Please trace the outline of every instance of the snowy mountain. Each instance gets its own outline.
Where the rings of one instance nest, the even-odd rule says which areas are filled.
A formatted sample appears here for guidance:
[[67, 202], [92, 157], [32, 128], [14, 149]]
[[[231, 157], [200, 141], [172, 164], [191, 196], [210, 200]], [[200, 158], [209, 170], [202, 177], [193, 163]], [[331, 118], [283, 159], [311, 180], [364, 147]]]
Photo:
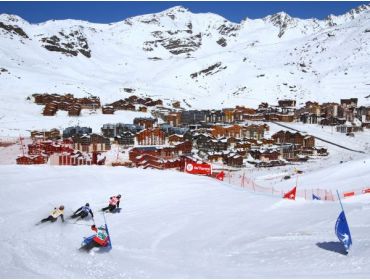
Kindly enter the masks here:
[[194, 108], [219, 108], [237, 105], [256, 106], [263, 100], [275, 104], [277, 99], [288, 98], [297, 99], [299, 104], [305, 101], [337, 101], [341, 98], [358, 97], [360, 105], [369, 104], [370, 52], [370, 5], [363, 5], [340, 16], [329, 15], [325, 20], [294, 18], [283, 12], [260, 19], [246, 19], [239, 23], [233, 23], [218, 15], [209, 13], [195, 14], [182, 7], [174, 7], [159, 13], [132, 17], [120, 22], [108, 24], [99, 24], [76, 20], [53, 20], [38, 24], [31, 24], [16, 15], [0, 14], [0, 118], [4, 116], [6, 121], [20, 121], [21, 114], [32, 119], [41, 112], [41, 108], [26, 101], [26, 97], [36, 92], [63, 93], [69, 92], [77, 96], [98, 95], [104, 105], [129, 95], [122, 89], [130, 87], [135, 95], [161, 98], [168, 104], [174, 100], [179, 100], [184, 108]]

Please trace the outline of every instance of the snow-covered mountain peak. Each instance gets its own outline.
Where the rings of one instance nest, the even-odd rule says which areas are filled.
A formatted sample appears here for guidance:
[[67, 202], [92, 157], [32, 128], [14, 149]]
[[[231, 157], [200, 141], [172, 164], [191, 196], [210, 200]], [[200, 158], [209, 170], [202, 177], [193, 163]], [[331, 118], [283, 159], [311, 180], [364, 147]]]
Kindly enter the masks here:
[[165, 10], [159, 13], [161, 14], [165, 14], [166, 15], [171, 14], [188, 13], [186, 12], [190, 13], [189, 9], [188, 9], [184, 7], [179, 5], [180, 6], [175, 6], [171, 8]]
[[[112, 102], [121, 98], [121, 88], [133, 88], [137, 95], [157, 96], [162, 98], [183, 100], [193, 108], [216, 108], [244, 104], [254, 106], [263, 101], [274, 102], [279, 98], [293, 98], [303, 102], [308, 100], [331, 101], [349, 97], [348, 93], [365, 101], [369, 101], [368, 92], [369, 46], [368, 41], [370, 21], [369, 5], [363, 5], [341, 16], [331, 16], [326, 20], [293, 18], [284, 11], [261, 19], [245, 19], [239, 24], [231, 22], [219, 15], [211, 13], [194, 13], [183, 7], [177, 6], [158, 13], [136, 16], [111, 24], [100, 24], [77, 20], [58, 20], [35, 24], [29, 24], [17, 16], [0, 14], [0, 68], [6, 69], [8, 74], [0, 74], [1, 91], [17, 94], [22, 97], [37, 92], [70, 92], [82, 97], [86, 92], [100, 96], [102, 102]], [[211, 95], [214, 102], [208, 102]], [[350, 20], [350, 14], [356, 18]]]
[[16, 25], [30, 24], [27, 21], [20, 17], [16, 15], [10, 14], [0, 14], [0, 22], [3, 22], [5, 24], [18, 24]]

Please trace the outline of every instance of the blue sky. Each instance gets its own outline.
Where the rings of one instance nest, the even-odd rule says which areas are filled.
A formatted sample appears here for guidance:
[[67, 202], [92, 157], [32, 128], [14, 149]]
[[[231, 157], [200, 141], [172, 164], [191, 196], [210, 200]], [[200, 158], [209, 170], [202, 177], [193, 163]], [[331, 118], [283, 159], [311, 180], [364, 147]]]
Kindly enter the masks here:
[[338, 15], [343, 13], [362, 4], [366, 4], [370, 2], [333, 1], [293, 2], [273, 1], [275, 2], [262, 1], [240, 2], [227, 1], [217, 2], [193, 1], [189, 2], [169, 1], [156, 1], [134, 2], [129, 1], [121, 2], [111, 2], [107, 1], [95, 2], [85, 1], [67, 2], [47, 1], [35, 2], [31, 1], [23, 2], [0, 1], [0, 13], [16, 14], [30, 22], [35, 23], [41, 22], [52, 19], [77, 19], [86, 20], [91, 22], [106, 23], [120, 21], [126, 18], [143, 14], [160, 12], [165, 9], [178, 5], [184, 6], [194, 13], [207, 12], [216, 13], [234, 22], [239, 22], [246, 17], [253, 18], [259, 18], [282, 11], [286, 12], [292, 16], [302, 18], [317, 18], [322, 19], [331, 14]]

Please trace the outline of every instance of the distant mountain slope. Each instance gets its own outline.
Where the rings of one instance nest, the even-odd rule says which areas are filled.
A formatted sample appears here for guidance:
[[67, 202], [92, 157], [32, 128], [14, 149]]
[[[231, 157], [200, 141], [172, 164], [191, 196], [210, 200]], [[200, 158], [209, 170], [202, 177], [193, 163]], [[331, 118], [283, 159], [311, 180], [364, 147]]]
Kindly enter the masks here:
[[194, 108], [221, 108], [238, 104], [255, 106], [263, 100], [274, 104], [278, 98], [296, 98], [300, 103], [308, 100], [335, 101], [342, 97], [359, 97], [360, 104], [369, 103], [370, 87], [370, 5], [363, 5], [340, 16], [330, 16], [325, 20], [293, 18], [283, 12], [255, 20], [247, 19], [237, 24], [211, 13], [195, 14], [182, 7], [175, 7], [159, 13], [134, 17], [113, 24], [98, 24], [75, 20], [48, 21], [40, 24], [31, 24], [17, 16], [4, 14], [0, 15], [0, 87], [1, 102], [23, 101], [28, 95], [37, 92], [70, 92], [78, 96], [90, 94], [101, 96], [103, 104], [124, 97], [123, 88], [127, 87], [136, 89], [136, 94], [154, 96], [168, 100], [184, 100]]

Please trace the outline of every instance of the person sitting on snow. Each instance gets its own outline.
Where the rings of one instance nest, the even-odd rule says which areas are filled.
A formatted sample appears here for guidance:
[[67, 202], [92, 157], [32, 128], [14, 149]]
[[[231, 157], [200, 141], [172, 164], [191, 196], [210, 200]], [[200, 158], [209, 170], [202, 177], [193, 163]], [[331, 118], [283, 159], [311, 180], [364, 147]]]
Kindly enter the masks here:
[[88, 216], [89, 212], [92, 218], [94, 218], [94, 216], [89, 204], [90, 203], [86, 203], [85, 206], [82, 206], [75, 211], [71, 217], [71, 218], [75, 218], [80, 217], [80, 219], [82, 219]]
[[64, 206], [62, 205], [58, 208], [54, 208], [54, 209], [47, 218], [41, 220], [41, 223], [48, 222], [46, 221], [55, 222], [58, 218], [60, 215], [62, 222], [64, 222]]
[[109, 204], [108, 206], [101, 209], [103, 211], [110, 210], [108, 211], [112, 212], [117, 208], [119, 208], [120, 201], [121, 195], [119, 194], [116, 196], [114, 196], [110, 197]]
[[95, 247], [106, 247], [109, 243], [109, 239], [107, 231], [105, 227], [106, 226], [101, 226], [98, 228], [97, 229], [95, 225], [92, 225], [90, 229], [96, 232], [95, 236], [91, 239], [92, 240], [80, 248], [80, 250], [84, 250], [89, 251]]

